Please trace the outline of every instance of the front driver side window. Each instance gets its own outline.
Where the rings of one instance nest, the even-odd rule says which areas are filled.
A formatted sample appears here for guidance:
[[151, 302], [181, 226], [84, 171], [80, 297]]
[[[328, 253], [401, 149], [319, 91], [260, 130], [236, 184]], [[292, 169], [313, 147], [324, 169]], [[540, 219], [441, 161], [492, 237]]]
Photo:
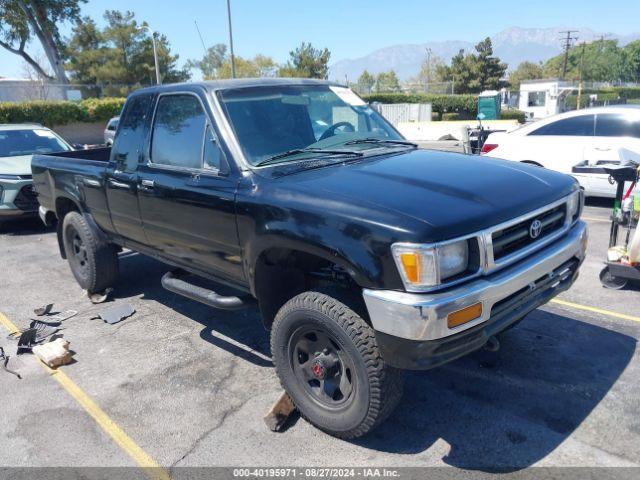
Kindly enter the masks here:
[[207, 117], [198, 98], [190, 94], [171, 94], [160, 97], [156, 110], [151, 147], [151, 162], [155, 164], [195, 169], [199, 169], [203, 167], [202, 153]]

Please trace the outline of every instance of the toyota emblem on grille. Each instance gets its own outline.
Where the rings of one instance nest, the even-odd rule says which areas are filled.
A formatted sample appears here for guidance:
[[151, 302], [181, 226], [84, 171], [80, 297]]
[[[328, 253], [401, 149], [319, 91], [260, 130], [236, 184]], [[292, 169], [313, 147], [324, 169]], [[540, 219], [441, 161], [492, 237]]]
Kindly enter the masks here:
[[529, 235], [532, 239], [536, 239], [540, 234], [542, 230], [542, 223], [540, 220], [536, 219], [531, 224], [529, 228]]

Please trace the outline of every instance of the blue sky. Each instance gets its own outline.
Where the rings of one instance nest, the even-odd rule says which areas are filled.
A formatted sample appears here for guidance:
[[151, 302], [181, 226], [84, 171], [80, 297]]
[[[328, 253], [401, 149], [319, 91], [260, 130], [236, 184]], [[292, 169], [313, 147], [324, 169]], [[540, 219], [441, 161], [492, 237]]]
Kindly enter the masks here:
[[[252, 56], [258, 53], [269, 55], [279, 62], [286, 60], [289, 51], [303, 41], [309, 41], [319, 47], [328, 47], [332, 53], [331, 61], [362, 56], [378, 48], [395, 44], [453, 40], [475, 41], [511, 26], [532, 27], [588, 27], [595, 30], [626, 34], [640, 30], [637, 20], [640, 16], [640, 2], [633, 0], [595, 1], [591, 0], [500, 1], [496, 0], [464, 1], [397, 0], [393, 1], [335, 0], [315, 1], [295, 0], [232, 0], [234, 43], [236, 55]], [[102, 23], [102, 15], [106, 9], [133, 10], [140, 21], [146, 20], [152, 28], [167, 35], [175, 52], [180, 54], [181, 61], [200, 56], [203, 50], [194, 25], [196, 18], [206, 45], [227, 42], [226, 0], [185, 0], [168, 2], [156, 0], [91, 0], [83, 6], [83, 13]], [[22, 77], [22, 60], [0, 48], [0, 76]], [[29, 48], [34, 53], [38, 47], [34, 42]], [[478, 18], [476, 12], [484, 12], [484, 18]], [[67, 35], [68, 25], [61, 30]]]

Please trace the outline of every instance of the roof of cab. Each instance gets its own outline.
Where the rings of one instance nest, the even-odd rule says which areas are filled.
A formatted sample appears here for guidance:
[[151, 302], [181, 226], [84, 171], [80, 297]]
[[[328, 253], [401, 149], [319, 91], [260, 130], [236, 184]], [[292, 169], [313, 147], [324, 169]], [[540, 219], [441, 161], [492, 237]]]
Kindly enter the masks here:
[[8, 124], [0, 124], [0, 131], [16, 130], [33, 129], [43, 129], [50, 130], [47, 128], [40, 124], [36, 123], [30, 123]]
[[167, 91], [176, 90], [183, 86], [199, 86], [212, 91], [237, 88], [243, 88], [265, 86], [290, 85], [321, 85], [344, 86], [338, 83], [326, 80], [303, 78], [241, 78], [239, 79], [232, 79], [214, 80], [158, 85], [148, 87], [132, 92], [135, 94], [143, 92], [158, 91]]

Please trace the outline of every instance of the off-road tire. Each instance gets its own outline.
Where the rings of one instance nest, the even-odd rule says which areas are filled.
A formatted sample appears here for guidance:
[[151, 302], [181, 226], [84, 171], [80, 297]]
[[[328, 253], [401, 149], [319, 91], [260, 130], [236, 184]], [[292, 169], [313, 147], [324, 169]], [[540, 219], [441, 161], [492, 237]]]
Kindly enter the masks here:
[[[65, 215], [63, 222], [62, 234], [65, 251], [72, 273], [80, 286], [90, 294], [103, 292], [106, 288], [111, 287], [115, 284], [118, 274], [118, 265], [117, 246], [104, 241], [101, 237], [79, 212], [70, 212]], [[75, 252], [77, 248], [77, 242], [81, 244], [86, 253], [81, 260]]]
[[[271, 332], [271, 347], [274, 364], [282, 386], [290, 396], [303, 418], [322, 430], [336, 437], [347, 439], [363, 436], [380, 424], [390, 415], [402, 396], [403, 372], [386, 364], [380, 355], [373, 328], [351, 309], [331, 296], [315, 291], [309, 291], [300, 294], [288, 301], [277, 313]], [[356, 378], [353, 398], [344, 411], [336, 412], [315, 401], [295, 374], [291, 358], [291, 336], [306, 324], [326, 332], [336, 340], [352, 362]]]

